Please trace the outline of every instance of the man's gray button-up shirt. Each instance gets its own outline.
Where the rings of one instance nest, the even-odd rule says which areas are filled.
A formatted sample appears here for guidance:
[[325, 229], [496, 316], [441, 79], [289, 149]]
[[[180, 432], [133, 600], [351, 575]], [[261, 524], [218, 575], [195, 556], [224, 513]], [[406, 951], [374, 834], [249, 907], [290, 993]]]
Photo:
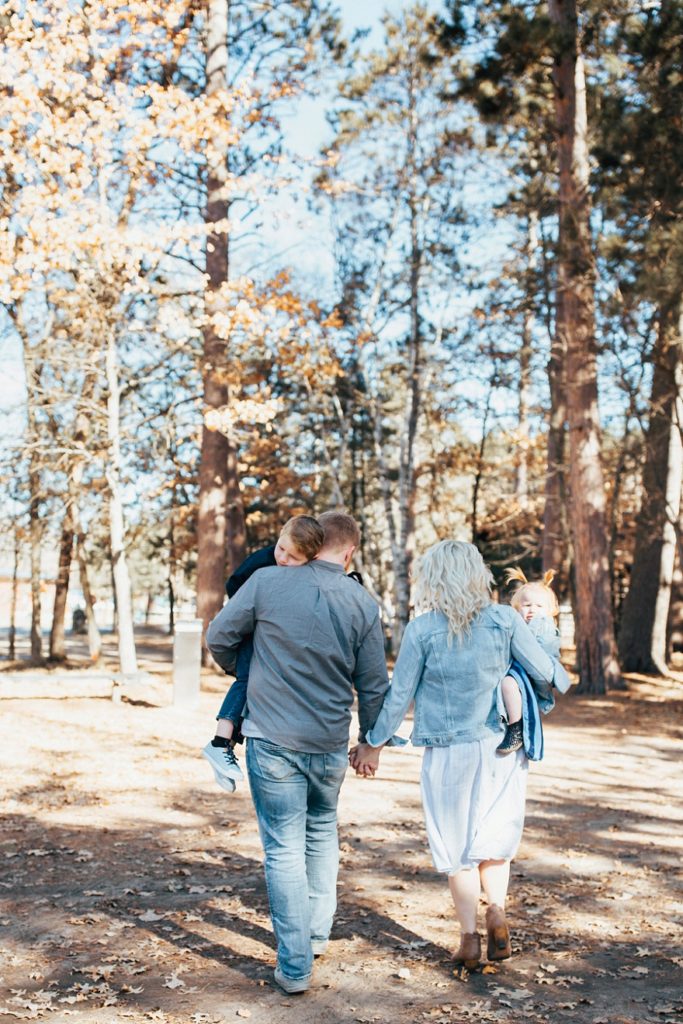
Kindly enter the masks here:
[[234, 669], [237, 649], [244, 636], [254, 633], [254, 650], [250, 667], [246, 716], [247, 730], [280, 745], [306, 752], [326, 752], [347, 744], [354, 690], [357, 694], [361, 736], [374, 724], [389, 684], [378, 605], [358, 583], [346, 576], [341, 565], [317, 559], [300, 567], [276, 567], [257, 570], [224, 607], [207, 629], [207, 644], [216, 662], [229, 672]]

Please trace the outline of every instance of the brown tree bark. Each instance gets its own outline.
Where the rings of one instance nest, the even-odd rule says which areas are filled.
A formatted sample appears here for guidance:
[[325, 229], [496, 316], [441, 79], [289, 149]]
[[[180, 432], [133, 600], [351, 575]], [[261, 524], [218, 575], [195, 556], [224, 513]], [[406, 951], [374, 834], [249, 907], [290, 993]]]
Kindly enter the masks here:
[[530, 209], [527, 221], [527, 239], [526, 254], [527, 258], [526, 275], [528, 279], [527, 296], [528, 305], [524, 313], [522, 336], [519, 352], [518, 430], [519, 437], [515, 455], [515, 497], [521, 509], [528, 509], [529, 497], [529, 447], [530, 443], [529, 424], [529, 414], [531, 379], [531, 363], [534, 316], [532, 306], [532, 282], [537, 266], [538, 228], [538, 213]]
[[[199, 473], [197, 584], [197, 613], [205, 628], [223, 605], [226, 562], [233, 568], [242, 559], [246, 546], [244, 519], [237, 472], [237, 462], [226, 435], [206, 424], [206, 415], [228, 405], [229, 395], [225, 377], [226, 345], [213, 328], [209, 317], [218, 309], [220, 290], [228, 276], [229, 243], [227, 232], [221, 229], [208, 233], [206, 250], [206, 272], [207, 278], [206, 305], [209, 321], [203, 330], [203, 407], [205, 416], [202, 432]], [[229, 5], [225, 0], [207, 0], [206, 88], [208, 96], [227, 88], [227, 49]], [[227, 154], [222, 154], [208, 168], [205, 222], [210, 225], [227, 221], [229, 203], [226, 195], [227, 171]]]
[[679, 556], [675, 566], [672, 581], [672, 588], [667, 627], [667, 663], [671, 660], [674, 653], [683, 651], [683, 573]]
[[545, 482], [545, 500], [543, 520], [542, 561], [544, 572], [552, 569], [559, 574], [559, 592], [564, 593], [567, 588], [567, 536], [566, 467], [566, 408], [564, 370], [566, 358], [565, 344], [566, 334], [559, 294], [556, 305], [556, 323], [547, 370], [550, 396], [547, 447], [547, 464]]
[[58, 572], [56, 583], [49, 646], [49, 660], [61, 662], [66, 659], [65, 636], [65, 617], [74, 538], [74, 532], [70, 512], [68, 508], [63, 519], [59, 553]]
[[555, 107], [558, 147], [560, 215], [558, 245], [558, 289], [563, 315], [558, 325], [566, 348], [566, 391], [569, 451], [570, 524], [573, 544], [576, 587], [576, 638], [580, 693], [600, 694], [623, 685], [616, 655], [610, 592], [605, 493], [601, 458], [594, 317], [594, 265], [591, 242], [587, 121], [583, 63], [578, 46], [576, 0], [549, 0], [549, 14], [555, 25]]
[[624, 670], [662, 675], [667, 672], [667, 626], [676, 553], [676, 533], [680, 510], [683, 469], [683, 450], [681, 442], [681, 428], [683, 423], [683, 342], [679, 318], [664, 310], [660, 318], [653, 356], [653, 377], [642, 484], [643, 497], [637, 523], [633, 565], [628, 592], [624, 602], [619, 640], [619, 652]]

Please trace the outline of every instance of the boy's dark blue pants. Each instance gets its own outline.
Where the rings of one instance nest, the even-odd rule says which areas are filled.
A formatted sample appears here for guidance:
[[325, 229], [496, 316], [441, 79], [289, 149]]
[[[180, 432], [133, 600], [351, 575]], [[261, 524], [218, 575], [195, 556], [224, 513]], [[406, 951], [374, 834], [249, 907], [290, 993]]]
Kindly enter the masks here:
[[249, 636], [243, 640], [238, 649], [235, 668], [236, 679], [226, 694], [218, 714], [217, 719], [230, 719], [236, 726], [242, 715], [246, 700], [250, 663], [253, 651], [253, 637]]

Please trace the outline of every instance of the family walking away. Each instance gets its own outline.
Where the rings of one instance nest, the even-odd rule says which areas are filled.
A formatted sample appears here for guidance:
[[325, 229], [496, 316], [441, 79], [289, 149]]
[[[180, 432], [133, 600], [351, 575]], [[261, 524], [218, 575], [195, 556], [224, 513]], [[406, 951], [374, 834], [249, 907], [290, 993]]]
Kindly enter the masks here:
[[[314, 958], [325, 953], [335, 912], [338, 865], [337, 803], [348, 760], [359, 775], [375, 775], [383, 746], [403, 743], [394, 734], [414, 701], [412, 744], [424, 748], [421, 794], [430, 849], [436, 871], [446, 874], [461, 934], [454, 960], [472, 970], [481, 962], [481, 940], [476, 919], [482, 889], [486, 899], [487, 958], [495, 961], [511, 956], [511, 945], [505, 910], [511, 860], [519, 846], [524, 820], [528, 746], [538, 756], [534, 714], [553, 706], [552, 687], [564, 693], [570, 682], [558, 659], [550, 600], [530, 612], [520, 600], [538, 596], [518, 590], [515, 608], [492, 602], [492, 577], [475, 545], [445, 540], [431, 547], [415, 565], [414, 602], [420, 613], [407, 625], [389, 686], [378, 606], [364, 589], [346, 575], [361, 537], [356, 522], [343, 512], [327, 512], [316, 521], [306, 515], [289, 520], [267, 562], [259, 551], [241, 566], [230, 600], [209, 626], [206, 642], [217, 664], [238, 677], [220, 711], [216, 739], [204, 749], [223, 788], [234, 789], [236, 761], [224, 760], [242, 713], [248, 775], [263, 849], [270, 912], [277, 945], [276, 983], [287, 993], [304, 992], [310, 985]], [[353, 695], [358, 699], [359, 741], [347, 754]], [[522, 721], [522, 744], [509, 733]], [[537, 622], [534, 631], [544, 637], [545, 651], [527, 622]]]

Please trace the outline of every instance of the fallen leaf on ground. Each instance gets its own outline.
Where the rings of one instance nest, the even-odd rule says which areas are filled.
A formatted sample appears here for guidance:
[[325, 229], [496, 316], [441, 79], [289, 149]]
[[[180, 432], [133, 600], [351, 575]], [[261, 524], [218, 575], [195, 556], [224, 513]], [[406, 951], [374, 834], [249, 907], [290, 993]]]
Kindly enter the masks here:
[[166, 980], [162, 986], [171, 989], [175, 989], [185, 985], [185, 982], [174, 973], [166, 979]]
[[533, 997], [533, 993], [526, 989], [506, 989], [496, 985], [491, 991], [492, 994], [501, 998], [517, 1000], [524, 1000]]

